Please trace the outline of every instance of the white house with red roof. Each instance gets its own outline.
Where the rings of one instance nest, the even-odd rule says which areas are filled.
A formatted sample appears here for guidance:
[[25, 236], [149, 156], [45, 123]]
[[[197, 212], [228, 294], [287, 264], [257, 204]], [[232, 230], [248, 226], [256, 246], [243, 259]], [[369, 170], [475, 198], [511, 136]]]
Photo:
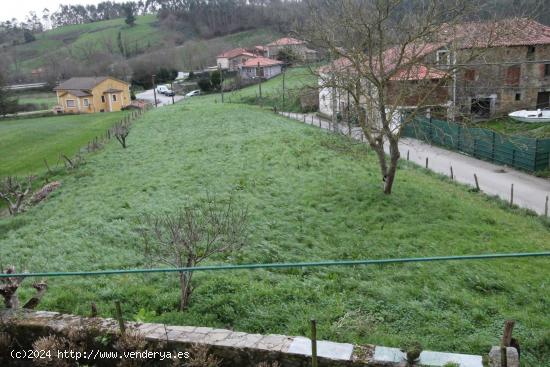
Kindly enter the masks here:
[[236, 48], [224, 52], [218, 55], [217, 56], [217, 66], [224, 70], [235, 71], [239, 70], [240, 65], [250, 58], [254, 58], [256, 55], [250, 52], [244, 48]]
[[281, 74], [283, 65], [284, 63], [280, 61], [264, 57], [254, 57], [246, 60], [240, 67], [240, 74], [241, 78], [246, 79], [255, 79], [260, 78], [265, 79], [269, 79]]

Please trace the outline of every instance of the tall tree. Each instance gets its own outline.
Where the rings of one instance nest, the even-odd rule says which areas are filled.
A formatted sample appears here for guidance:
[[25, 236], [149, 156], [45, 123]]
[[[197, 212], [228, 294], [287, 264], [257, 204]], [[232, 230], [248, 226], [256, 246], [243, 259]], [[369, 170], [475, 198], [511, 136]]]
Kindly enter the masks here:
[[[377, 156], [386, 194], [390, 194], [395, 180], [400, 155], [399, 142], [403, 129], [430, 106], [448, 103], [448, 98], [442, 101], [438, 98], [448, 96], [459, 67], [479, 56], [501, 37], [506, 37], [502, 29], [495, 30], [491, 26], [494, 22], [483, 22], [488, 27], [481, 27], [481, 32], [471, 35], [464, 23], [474, 19], [481, 6], [472, 0], [459, 0], [446, 2], [438, 0], [307, 0], [309, 15], [299, 33], [310, 43], [331, 56], [332, 61], [329, 65], [312, 71], [318, 77], [321, 90], [331, 99], [333, 115], [338, 111], [341, 100], [337, 102], [338, 96], [347, 95], [350, 102], [346, 108], [356, 117], [366, 140]], [[435, 54], [440, 50], [447, 60], [442, 63], [436, 62]], [[460, 64], [453, 62], [458, 54], [460, 58]]]
[[132, 5], [130, 4], [126, 4], [124, 8], [126, 14], [125, 23], [131, 27], [133, 27], [135, 24], [136, 19], [134, 13], [134, 9]]

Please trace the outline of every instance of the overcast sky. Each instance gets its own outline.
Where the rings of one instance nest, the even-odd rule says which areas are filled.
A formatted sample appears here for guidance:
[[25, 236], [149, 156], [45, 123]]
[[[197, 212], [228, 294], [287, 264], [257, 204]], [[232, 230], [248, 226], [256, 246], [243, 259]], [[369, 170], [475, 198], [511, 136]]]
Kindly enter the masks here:
[[[60, 4], [80, 4], [84, 5], [91, 4], [96, 4], [105, 0], [1, 0], [0, 5], [0, 21], [11, 20], [11, 18], [16, 18], [20, 21], [24, 20], [26, 16], [30, 11], [34, 11], [41, 17], [43, 8], [48, 8], [52, 12], [58, 9]], [[124, 2], [119, 0], [114, 0], [114, 2]]]

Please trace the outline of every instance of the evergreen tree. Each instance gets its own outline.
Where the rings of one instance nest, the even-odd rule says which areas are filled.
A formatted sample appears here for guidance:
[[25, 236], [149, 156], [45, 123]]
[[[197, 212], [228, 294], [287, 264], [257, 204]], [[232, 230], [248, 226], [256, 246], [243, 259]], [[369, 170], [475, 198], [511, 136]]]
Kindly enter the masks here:
[[126, 16], [125, 23], [131, 27], [132, 27], [135, 25], [135, 21], [136, 19], [134, 14], [134, 10], [132, 6], [131, 5], [127, 5], [126, 7], [125, 5], [125, 10]]

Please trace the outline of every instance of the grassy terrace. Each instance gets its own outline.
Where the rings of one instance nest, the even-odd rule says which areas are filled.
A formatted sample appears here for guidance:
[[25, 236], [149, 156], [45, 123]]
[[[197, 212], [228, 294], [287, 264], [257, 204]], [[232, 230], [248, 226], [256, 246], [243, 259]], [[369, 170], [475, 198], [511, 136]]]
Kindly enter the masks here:
[[114, 113], [98, 114], [66, 115], [62, 116], [22, 119], [0, 120], [0, 176], [35, 174], [45, 169], [44, 158], [52, 167], [56, 164], [60, 153], [72, 156], [96, 136], [101, 135], [123, 116], [123, 111]]
[[550, 138], [550, 123], [524, 123], [516, 121], [508, 117], [503, 117], [480, 123], [475, 126], [491, 129], [504, 134], [511, 135], [520, 135], [535, 138]]
[[[13, 263], [30, 271], [89, 270], [148, 267], [136, 229], [140, 214], [170, 211], [205, 196], [206, 192], [228, 195], [234, 193], [239, 203], [250, 206], [252, 231], [247, 248], [229, 259], [215, 258], [212, 263], [247, 263], [447, 255], [550, 250], [550, 223], [519, 210], [509, 210], [503, 204], [407, 164], [402, 165], [393, 195], [384, 197], [374, 156], [358, 145], [350, 146], [343, 137], [336, 137], [253, 106], [215, 103], [212, 97], [198, 98], [148, 113], [133, 126], [126, 151], [113, 141], [103, 151], [87, 156], [87, 164], [74, 174], [63, 177], [63, 187], [45, 202], [18, 217], [0, 219], [0, 256], [4, 264]], [[498, 342], [503, 320], [512, 317], [518, 321], [515, 333], [522, 343], [522, 362], [527, 366], [550, 366], [550, 283], [549, 259], [524, 259], [319, 269], [294, 269], [201, 273], [196, 275], [197, 284], [188, 312], [175, 312], [178, 302], [177, 280], [175, 275], [122, 276], [48, 279], [50, 288], [40, 308], [89, 315], [90, 302], [96, 302], [102, 315], [113, 316], [114, 300], [121, 300], [127, 318], [180, 324], [227, 327], [250, 332], [307, 335], [310, 316], [318, 319], [320, 339], [399, 346], [411, 340], [420, 340], [426, 348], [469, 353], [485, 353]], [[32, 294], [27, 280], [22, 297]], [[6, 170], [3, 151], [1, 169]]]
[[[282, 98], [283, 84], [283, 76], [281, 75], [262, 83], [262, 96], [261, 103], [263, 106], [272, 108], [276, 105], [279, 110], [294, 112], [301, 112], [299, 98], [300, 92], [308, 87], [315, 87], [317, 84], [317, 80], [311, 73], [308, 67], [295, 67], [287, 69], [285, 77], [285, 103], [283, 108]], [[255, 104], [260, 104], [259, 95], [259, 85], [253, 85], [248, 87], [232, 92], [226, 94], [225, 98], [231, 102]]]

